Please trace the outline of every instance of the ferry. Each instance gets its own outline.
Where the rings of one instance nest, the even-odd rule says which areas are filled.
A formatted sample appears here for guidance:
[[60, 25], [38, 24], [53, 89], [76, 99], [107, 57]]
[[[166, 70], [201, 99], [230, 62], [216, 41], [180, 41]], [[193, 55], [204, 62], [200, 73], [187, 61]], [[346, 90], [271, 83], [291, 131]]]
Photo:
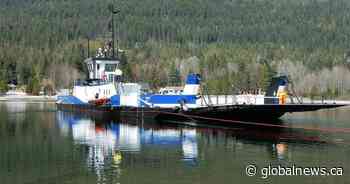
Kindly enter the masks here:
[[200, 74], [192, 73], [188, 74], [184, 86], [180, 87], [166, 87], [159, 90], [159, 92], [152, 92], [147, 86], [140, 83], [123, 82], [123, 72], [121, 69], [121, 62], [116, 58], [99, 54], [94, 57], [89, 58], [84, 61], [88, 69], [89, 75], [88, 79], [75, 81], [71, 94], [58, 97], [56, 102], [58, 109], [66, 111], [77, 111], [96, 114], [103, 116], [117, 118], [121, 116], [127, 116], [136, 117], [140, 116], [159, 120], [180, 121], [215, 121], [216, 119], [233, 120], [276, 120], [286, 113], [310, 111], [344, 106], [344, 104], [304, 103], [295, 103], [287, 102], [288, 90], [287, 92], [289, 82], [286, 76], [274, 77], [266, 93], [259, 92], [253, 93], [245, 93], [234, 95], [216, 95], [204, 94]]

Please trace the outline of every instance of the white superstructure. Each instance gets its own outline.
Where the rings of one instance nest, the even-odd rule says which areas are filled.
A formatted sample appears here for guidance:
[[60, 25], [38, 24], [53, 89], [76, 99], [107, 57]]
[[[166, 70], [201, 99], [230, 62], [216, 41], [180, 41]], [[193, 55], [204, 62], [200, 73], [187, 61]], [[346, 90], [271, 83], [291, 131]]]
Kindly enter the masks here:
[[88, 68], [89, 74], [89, 78], [92, 79], [98, 79], [105, 80], [109, 82], [114, 82], [115, 78], [114, 78], [116, 70], [119, 68], [120, 63], [118, 60], [101, 58], [89, 58], [84, 61], [86, 64]]
[[82, 85], [75, 85], [73, 89], [73, 96], [77, 97], [80, 100], [85, 103], [89, 103], [88, 102], [93, 100], [110, 98], [112, 96], [117, 94], [117, 90], [114, 84], [112, 83], [105, 82], [100, 80], [98, 80], [98, 84], [94, 85], [93, 83], [86, 85], [80, 84]]

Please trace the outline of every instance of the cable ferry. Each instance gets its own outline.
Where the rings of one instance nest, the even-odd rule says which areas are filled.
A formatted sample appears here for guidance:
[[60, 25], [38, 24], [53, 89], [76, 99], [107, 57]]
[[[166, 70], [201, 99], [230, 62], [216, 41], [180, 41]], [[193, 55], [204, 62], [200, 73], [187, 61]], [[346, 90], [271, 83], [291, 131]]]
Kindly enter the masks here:
[[59, 96], [56, 103], [59, 110], [80, 111], [99, 114], [103, 116], [107, 116], [118, 117], [122, 115], [133, 116], [141, 115], [146, 117], [169, 120], [213, 120], [218, 119], [241, 120], [268, 120], [277, 119], [286, 113], [309, 111], [344, 106], [343, 104], [327, 104], [321, 103], [317, 104], [309, 103], [287, 103], [288, 89], [289, 82], [287, 77], [281, 76], [273, 78], [270, 86], [265, 93], [260, 92], [253, 94], [246, 93], [237, 95], [214, 95], [204, 94], [202, 88], [200, 75], [192, 73], [188, 74], [184, 87], [162, 88], [158, 93], [152, 93], [144, 84], [123, 82], [122, 77], [123, 73], [120, 68], [121, 62], [117, 59], [103, 54], [99, 48], [99, 53], [95, 57], [89, 58], [84, 61], [89, 71], [88, 80], [77, 80], [74, 84], [71, 95]]

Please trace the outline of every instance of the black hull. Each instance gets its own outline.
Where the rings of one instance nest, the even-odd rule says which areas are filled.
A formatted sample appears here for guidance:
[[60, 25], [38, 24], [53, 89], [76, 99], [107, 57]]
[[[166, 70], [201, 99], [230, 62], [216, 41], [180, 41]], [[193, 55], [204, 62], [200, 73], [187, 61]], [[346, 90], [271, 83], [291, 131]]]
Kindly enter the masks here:
[[284, 114], [289, 113], [298, 112], [315, 111], [323, 109], [327, 109], [340, 107], [346, 105], [338, 104], [288, 104], [286, 105], [272, 104], [270, 105], [230, 105], [224, 106], [206, 107], [202, 108], [194, 109], [188, 112], [184, 112], [185, 115], [197, 116], [202, 117], [223, 119], [232, 120], [252, 120], [256, 121], [260, 120], [264, 121], [269, 120], [276, 120], [283, 116]]
[[[112, 108], [108, 106], [81, 105], [63, 104], [57, 104], [57, 109], [64, 111], [70, 111], [77, 112], [105, 119], [111, 119], [121, 121], [124, 119], [133, 119], [137, 120], [142, 119], [151, 119], [160, 121], [187, 122], [204, 122], [212, 124], [219, 123], [215, 120], [251, 121], [257, 122], [262, 121], [277, 124], [281, 121], [277, 120], [286, 113], [310, 111], [317, 111], [315, 110], [334, 108], [344, 106], [340, 104], [308, 104], [268, 105], [235, 105], [221, 106], [197, 108], [186, 111], [182, 111], [178, 109], [168, 108], [151, 108], [145, 107], [141, 108], [133, 107], [122, 107]], [[228, 121], [220, 121], [220, 124], [233, 124]]]
[[114, 120], [121, 121], [124, 119], [143, 119], [141, 118], [150, 119], [156, 119], [156, 117], [161, 113], [158, 111], [156, 111], [152, 108], [144, 108], [126, 107], [122, 107], [112, 108], [109, 106], [98, 106], [87, 104], [80, 105], [70, 104], [57, 104], [57, 109], [63, 111], [73, 112], [77, 113], [92, 116], [90, 117], [106, 120]]

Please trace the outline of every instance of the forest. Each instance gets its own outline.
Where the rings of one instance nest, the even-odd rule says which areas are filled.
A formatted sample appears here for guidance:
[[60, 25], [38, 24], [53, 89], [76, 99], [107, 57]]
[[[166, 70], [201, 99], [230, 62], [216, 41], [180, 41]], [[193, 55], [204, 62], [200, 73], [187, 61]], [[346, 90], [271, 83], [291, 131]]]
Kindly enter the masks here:
[[349, 97], [350, 91], [350, 11], [350, 1], [346, 0], [209, 0], [99, 0], [0, 0], [0, 91], [6, 91], [9, 83], [15, 83], [29, 93], [36, 94], [43, 89], [54, 90], [71, 87], [75, 79], [86, 77], [86, 69], [82, 61], [89, 55], [94, 55], [96, 49], [103, 46], [105, 42], [111, 39], [112, 23], [111, 8], [120, 10], [114, 20], [117, 48], [124, 51], [122, 58], [126, 63], [123, 67], [126, 80], [148, 82], [155, 89], [167, 85], [180, 85], [188, 72], [198, 72], [202, 75], [204, 84], [211, 93], [230, 94], [240, 89], [266, 88], [272, 76], [279, 74], [288, 75], [293, 82], [298, 95], [309, 96]]

